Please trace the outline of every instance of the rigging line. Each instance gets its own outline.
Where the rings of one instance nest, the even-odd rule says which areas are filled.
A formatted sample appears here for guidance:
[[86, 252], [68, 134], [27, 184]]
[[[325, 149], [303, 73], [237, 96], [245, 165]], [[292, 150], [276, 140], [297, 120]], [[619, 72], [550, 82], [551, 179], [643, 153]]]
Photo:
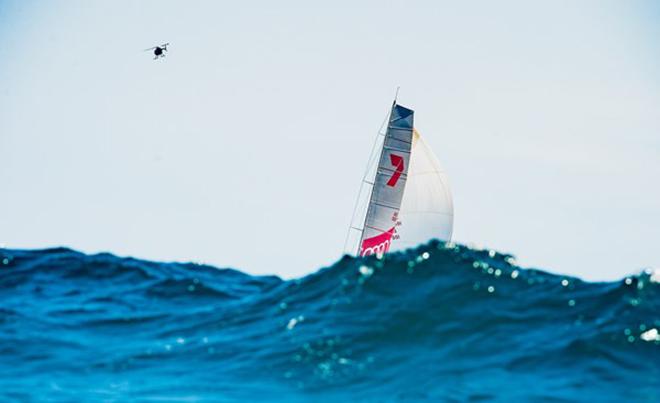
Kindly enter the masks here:
[[[370, 193], [368, 201], [367, 208], [363, 222], [363, 226], [366, 226], [373, 206], [372, 201], [377, 187], [373, 186]], [[378, 164], [382, 160], [385, 153], [385, 149], [381, 147], [378, 159]], [[359, 238], [358, 245], [358, 251], [364, 240], [364, 230]], [[388, 133], [387, 131], [385, 137], [383, 141], [383, 146], [385, 145], [388, 139], [387, 135]], [[376, 176], [378, 172], [378, 166], [376, 166]], [[389, 119], [391, 119], [391, 111]], [[393, 108], [390, 110], [393, 111]]]
[[369, 167], [374, 163], [374, 159], [376, 155], [377, 146], [381, 136], [385, 137], [387, 132], [383, 133], [383, 128], [386, 124], [388, 118], [387, 115], [379, 129], [373, 144], [370, 156], [368, 160], [366, 168], [363, 177], [363, 181], [366, 181], [367, 176], [369, 172]]
[[[369, 173], [369, 169], [374, 161], [374, 156], [378, 147], [379, 138], [381, 135], [382, 129], [385, 124], [387, 120], [388, 116], [386, 116], [384, 120], [379, 129], [378, 133], [372, 146], [372, 150], [361, 182], [357, 198], [354, 207], [353, 213], [351, 219], [350, 225], [353, 226], [355, 221], [360, 200], [361, 200], [361, 196], [364, 190], [365, 183], [369, 184], [372, 188], [369, 193], [367, 200], [369, 200], [371, 196], [371, 192], [373, 191], [373, 183], [368, 181], [367, 177]], [[350, 235], [350, 228], [348, 229], [344, 245], [344, 251], [346, 251]]]
[[[372, 149], [360, 186], [357, 198], [354, 207], [353, 213], [351, 219], [350, 225], [345, 239], [344, 248], [344, 252], [346, 251], [350, 235], [350, 231], [356, 218], [357, 210], [360, 201], [360, 197], [362, 193], [364, 188], [365, 182], [367, 182], [367, 176], [375, 154], [380, 136], [384, 136], [387, 134], [383, 132], [383, 127], [385, 127], [388, 122], [391, 113], [391, 109], [389, 109], [378, 130]], [[367, 200], [367, 204], [371, 197], [371, 193], [373, 190], [373, 186]]]

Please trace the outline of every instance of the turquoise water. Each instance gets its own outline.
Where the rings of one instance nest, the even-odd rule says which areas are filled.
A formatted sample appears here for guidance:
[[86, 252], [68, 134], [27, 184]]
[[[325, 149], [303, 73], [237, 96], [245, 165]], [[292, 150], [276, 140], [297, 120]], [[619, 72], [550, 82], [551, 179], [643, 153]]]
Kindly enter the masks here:
[[660, 401], [660, 288], [655, 275], [646, 272], [614, 282], [594, 283], [517, 267], [510, 256], [434, 242], [414, 250], [377, 259], [344, 258], [332, 266], [296, 280], [252, 276], [239, 271], [192, 264], [161, 263], [116, 257], [110, 254], [86, 255], [66, 248], [33, 251], [0, 249], [0, 401], [124, 401], [128, 400], [237, 401], [450, 401], [481, 400], [512, 401]]

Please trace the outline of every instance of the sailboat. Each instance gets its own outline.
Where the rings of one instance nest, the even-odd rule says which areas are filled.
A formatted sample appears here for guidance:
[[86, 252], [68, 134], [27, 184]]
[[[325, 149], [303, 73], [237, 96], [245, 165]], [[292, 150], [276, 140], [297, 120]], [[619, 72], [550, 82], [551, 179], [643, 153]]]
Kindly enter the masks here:
[[360, 189], [344, 248], [345, 253], [359, 256], [378, 255], [419, 245], [432, 239], [451, 241], [454, 213], [451, 193], [447, 176], [434, 153], [416, 129], [414, 125], [414, 111], [397, 103], [396, 98], [387, 117], [385, 131], [381, 128], [375, 142]]

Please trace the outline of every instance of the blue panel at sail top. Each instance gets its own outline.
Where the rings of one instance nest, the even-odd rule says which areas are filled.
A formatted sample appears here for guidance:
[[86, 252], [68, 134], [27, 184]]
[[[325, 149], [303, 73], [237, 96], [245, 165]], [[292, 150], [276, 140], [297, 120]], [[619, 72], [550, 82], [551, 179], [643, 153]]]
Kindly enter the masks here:
[[393, 106], [390, 122], [391, 127], [406, 129], [413, 129], [413, 121], [414, 111], [397, 104]]

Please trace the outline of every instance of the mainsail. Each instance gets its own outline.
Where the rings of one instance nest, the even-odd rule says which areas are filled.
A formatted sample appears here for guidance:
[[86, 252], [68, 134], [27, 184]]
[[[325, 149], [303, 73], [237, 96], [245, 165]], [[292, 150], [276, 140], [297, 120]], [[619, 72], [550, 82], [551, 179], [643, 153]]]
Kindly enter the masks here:
[[[394, 102], [389, 116], [387, 128], [381, 143], [377, 141], [374, 147], [379, 158], [371, 160], [364, 179], [345, 246], [346, 252], [363, 256], [379, 254], [414, 246], [434, 238], [450, 241], [453, 222], [453, 205], [447, 177], [434, 154], [419, 134], [414, 128], [414, 111]], [[366, 211], [359, 211], [362, 206], [366, 201]]]

